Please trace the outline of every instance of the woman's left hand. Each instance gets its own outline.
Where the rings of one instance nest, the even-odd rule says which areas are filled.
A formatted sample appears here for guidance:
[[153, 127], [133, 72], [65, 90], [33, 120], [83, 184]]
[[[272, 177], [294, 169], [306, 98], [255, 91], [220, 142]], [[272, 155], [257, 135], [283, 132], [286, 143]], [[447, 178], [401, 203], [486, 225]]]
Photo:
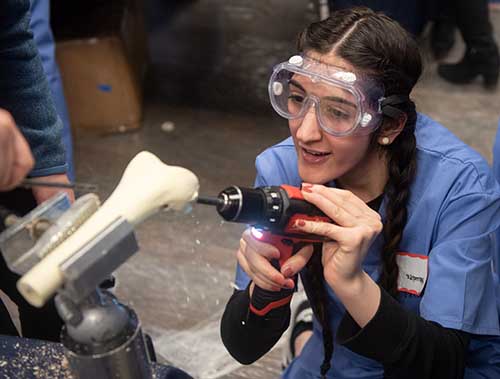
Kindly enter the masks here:
[[346, 283], [352, 282], [363, 274], [362, 264], [370, 246], [377, 235], [381, 232], [383, 227], [380, 215], [368, 206], [350, 191], [327, 187], [320, 185], [310, 185], [304, 184], [302, 191], [305, 200], [315, 205], [334, 221], [334, 223], [317, 222], [302, 220], [297, 221], [295, 227], [301, 231], [326, 237], [332, 241], [323, 243], [322, 260], [325, 280], [335, 291], [337, 286], [342, 286]]

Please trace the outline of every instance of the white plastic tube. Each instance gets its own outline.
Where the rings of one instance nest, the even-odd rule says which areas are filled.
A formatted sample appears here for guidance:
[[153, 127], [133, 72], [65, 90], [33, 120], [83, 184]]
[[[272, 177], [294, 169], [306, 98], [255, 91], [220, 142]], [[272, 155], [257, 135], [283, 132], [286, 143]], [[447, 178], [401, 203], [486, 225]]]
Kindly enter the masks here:
[[132, 224], [137, 224], [162, 208], [181, 210], [190, 202], [196, 199], [198, 195], [199, 183], [197, 177], [190, 171], [181, 167], [166, 165], [150, 152], [140, 152], [128, 165], [119, 184], [111, 195], [97, 211], [72, 235], [23, 276], [17, 283], [17, 288], [26, 300], [34, 306], [41, 307], [63, 284], [63, 277], [59, 267], [62, 263], [94, 238], [112, 222], [121, 216], [128, 220]]

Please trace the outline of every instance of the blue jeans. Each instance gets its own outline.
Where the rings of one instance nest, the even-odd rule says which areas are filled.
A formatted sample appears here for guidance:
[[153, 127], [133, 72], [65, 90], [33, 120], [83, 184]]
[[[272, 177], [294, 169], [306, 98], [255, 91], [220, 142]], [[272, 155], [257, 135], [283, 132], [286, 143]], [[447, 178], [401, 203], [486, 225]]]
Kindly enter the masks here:
[[414, 35], [419, 35], [422, 31], [427, 20], [427, 1], [417, 0], [407, 0], [403, 1], [399, 0], [330, 0], [330, 4], [331, 10], [338, 9], [348, 8], [356, 6], [364, 6], [378, 12], [383, 12], [398, 22], [407, 30]]

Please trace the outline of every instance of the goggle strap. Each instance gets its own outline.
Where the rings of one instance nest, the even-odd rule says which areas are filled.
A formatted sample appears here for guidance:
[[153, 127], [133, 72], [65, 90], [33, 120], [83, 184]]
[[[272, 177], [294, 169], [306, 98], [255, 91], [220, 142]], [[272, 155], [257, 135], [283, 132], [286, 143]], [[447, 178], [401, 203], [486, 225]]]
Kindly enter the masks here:
[[411, 99], [405, 95], [392, 95], [386, 98], [385, 98], [380, 101], [380, 109], [384, 115], [394, 119], [398, 119], [405, 114], [404, 112], [394, 106], [407, 103]]

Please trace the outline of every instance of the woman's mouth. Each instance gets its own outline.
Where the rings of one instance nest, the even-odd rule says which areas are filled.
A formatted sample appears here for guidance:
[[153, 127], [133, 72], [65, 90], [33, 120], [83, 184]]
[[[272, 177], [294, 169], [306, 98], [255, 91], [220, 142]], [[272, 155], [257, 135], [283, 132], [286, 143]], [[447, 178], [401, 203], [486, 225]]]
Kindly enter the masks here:
[[324, 152], [316, 150], [307, 149], [302, 147], [301, 150], [303, 159], [308, 163], [317, 164], [322, 163], [327, 160], [331, 156], [331, 152]]

